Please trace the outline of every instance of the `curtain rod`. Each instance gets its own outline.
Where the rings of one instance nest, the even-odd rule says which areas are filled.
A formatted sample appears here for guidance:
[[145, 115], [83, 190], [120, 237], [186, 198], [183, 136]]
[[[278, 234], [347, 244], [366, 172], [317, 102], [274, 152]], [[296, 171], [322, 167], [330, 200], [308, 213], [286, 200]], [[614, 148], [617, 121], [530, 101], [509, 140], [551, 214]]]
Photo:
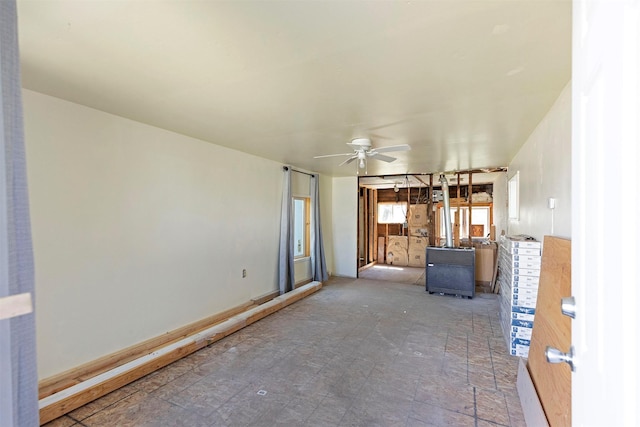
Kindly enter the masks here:
[[302, 174], [309, 175], [307, 176], [314, 177], [315, 175], [316, 174], [312, 174], [291, 168], [287, 166], [283, 166], [283, 170], [285, 171], [289, 169], [291, 169], [291, 171], [296, 172]]

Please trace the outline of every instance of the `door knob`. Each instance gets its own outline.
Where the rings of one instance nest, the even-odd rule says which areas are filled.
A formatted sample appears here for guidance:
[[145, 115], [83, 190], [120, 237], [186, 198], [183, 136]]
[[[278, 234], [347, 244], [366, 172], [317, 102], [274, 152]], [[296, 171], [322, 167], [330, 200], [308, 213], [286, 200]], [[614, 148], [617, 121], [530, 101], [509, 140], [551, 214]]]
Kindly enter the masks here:
[[574, 348], [572, 345], [568, 353], [564, 353], [557, 349], [551, 346], [547, 346], [545, 352], [547, 362], [554, 364], [565, 362], [570, 366], [572, 372], [575, 372], [576, 369], [574, 361]]
[[568, 297], [563, 297], [561, 300], [561, 310], [562, 314], [567, 316], [573, 319], [575, 319], [576, 311], [576, 307], [575, 298], [572, 296]]

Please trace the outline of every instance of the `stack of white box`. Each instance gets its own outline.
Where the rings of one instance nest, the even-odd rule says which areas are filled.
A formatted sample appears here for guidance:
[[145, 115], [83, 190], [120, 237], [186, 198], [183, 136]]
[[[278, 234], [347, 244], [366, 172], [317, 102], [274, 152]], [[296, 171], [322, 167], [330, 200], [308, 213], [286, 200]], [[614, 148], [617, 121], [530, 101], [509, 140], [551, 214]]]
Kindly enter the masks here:
[[528, 239], [522, 236], [502, 236], [500, 240], [499, 259], [499, 280], [501, 299], [501, 322], [510, 354], [516, 356], [527, 357], [531, 340], [531, 335], [534, 321], [541, 265], [542, 242]]

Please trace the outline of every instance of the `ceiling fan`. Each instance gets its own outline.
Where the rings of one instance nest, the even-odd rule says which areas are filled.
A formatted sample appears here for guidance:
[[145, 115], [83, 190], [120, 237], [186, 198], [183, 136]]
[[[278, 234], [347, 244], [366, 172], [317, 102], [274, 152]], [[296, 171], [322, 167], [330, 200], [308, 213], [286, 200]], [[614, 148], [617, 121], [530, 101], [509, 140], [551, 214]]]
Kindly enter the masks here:
[[353, 149], [353, 153], [345, 153], [314, 156], [315, 159], [332, 157], [349, 156], [350, 157], [339, 165], [340, 166], [350, 163], [357, 159], [358, 161], [359, 168], [365, 168], [367, 159], [370, 158], [390, 163], [397, 159], [394, 157], [388, 156], [380, 153], [390, 152], [405, 151], [411, 150], [411, 147], [407, 144], [373, 148], [369, 138], [357, 138], [346, 144]]

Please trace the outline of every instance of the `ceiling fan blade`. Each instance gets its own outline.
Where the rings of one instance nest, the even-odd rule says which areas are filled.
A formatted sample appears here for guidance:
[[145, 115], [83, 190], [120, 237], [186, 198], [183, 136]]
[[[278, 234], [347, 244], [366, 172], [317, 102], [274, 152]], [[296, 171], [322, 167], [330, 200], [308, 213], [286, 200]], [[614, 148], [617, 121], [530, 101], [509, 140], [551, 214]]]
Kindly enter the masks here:
[[347, 153], [333, 154], [316, 156], [312, 157], [315, 159], [326, 158], [332, 157], [347, 156], [351, 156], [353, 155], [353, 151], [352, 153]]
[[396, 159], [397, 158], [385, 155], [380, 154], [376, 152], [373, 152], [368, 156], [374, 159], [384, 161], [389, 163], [395, 161]]
[[339, 166], [342, 166], [350, 163], [357, 159], [357, 157], [359, 156], [355, 155], [341, 163]]
[[411, 147], [407, 144], [403, 144], [399, 145], [391, 146], [375, 148], [373, 151], [377, 153], [388, 152], [407, 151], [411, 150]]

